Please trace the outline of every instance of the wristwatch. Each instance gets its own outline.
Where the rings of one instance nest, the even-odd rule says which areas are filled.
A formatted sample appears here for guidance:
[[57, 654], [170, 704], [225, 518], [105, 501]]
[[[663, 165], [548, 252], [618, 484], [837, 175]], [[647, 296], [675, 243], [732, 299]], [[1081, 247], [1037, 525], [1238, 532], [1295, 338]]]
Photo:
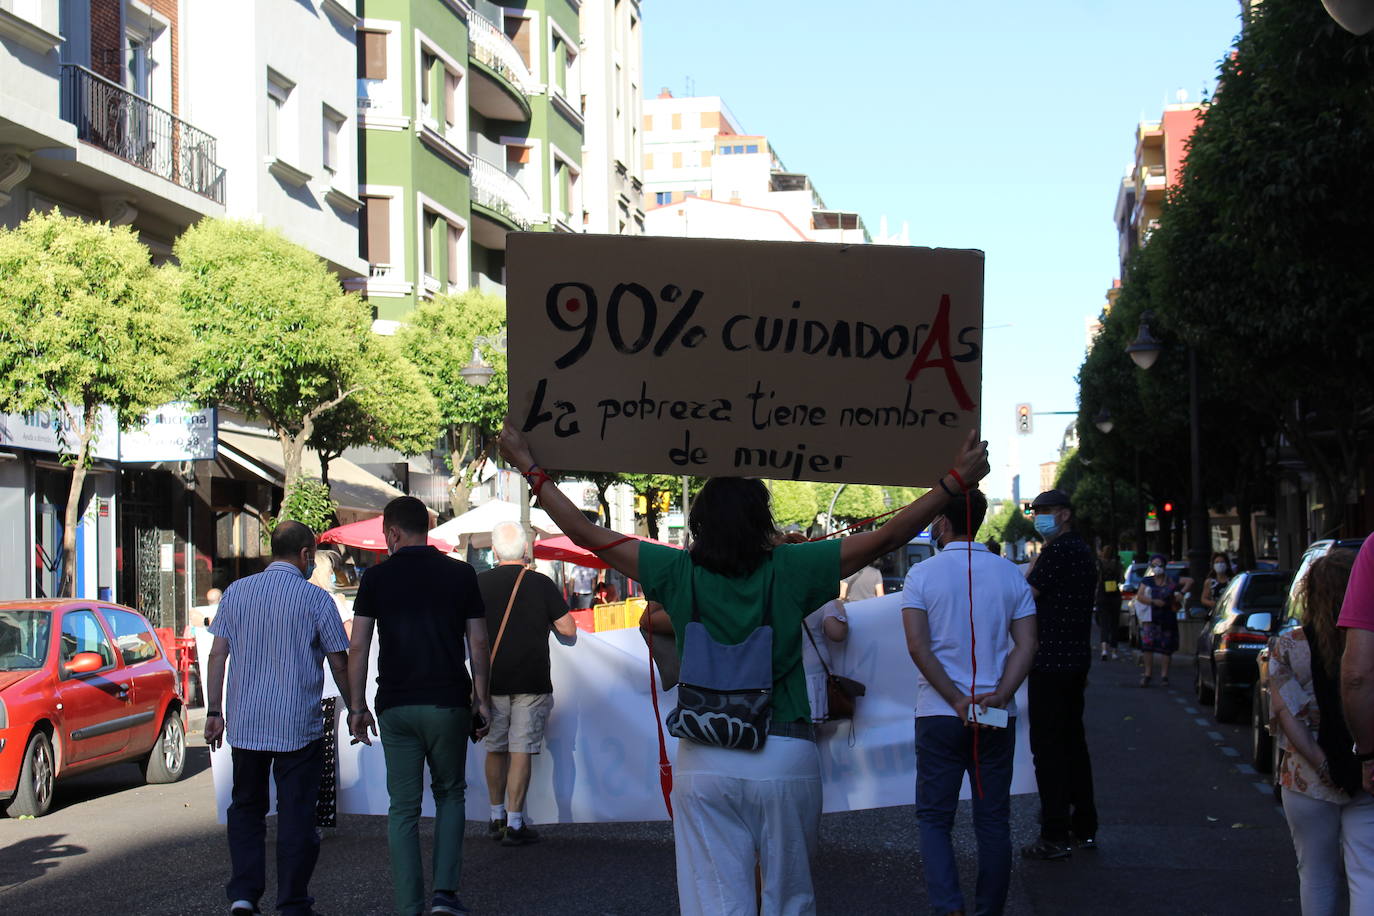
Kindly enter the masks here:
[[206, 718], [222, 718], [221, 712], [217, 710], [206, 711]]
[[1358, 742], [1352, 745], [1351, 751], [1354, 758], [1357, 762], [1364, 763], [1374, 761], [1374, 751], [1363, 753], [1359, 752]]

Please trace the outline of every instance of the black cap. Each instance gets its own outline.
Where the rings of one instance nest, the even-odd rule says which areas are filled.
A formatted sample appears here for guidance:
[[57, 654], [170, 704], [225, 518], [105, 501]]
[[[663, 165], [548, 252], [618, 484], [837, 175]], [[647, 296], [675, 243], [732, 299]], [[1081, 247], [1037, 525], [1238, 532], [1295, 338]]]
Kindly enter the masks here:
[[1061, 507], [1071, 508], [1071, 502], [1069, 496], [1063, 491], [1056, 488], [1040, 493], [1031, 504], [1032, 510], [1038, 511]]

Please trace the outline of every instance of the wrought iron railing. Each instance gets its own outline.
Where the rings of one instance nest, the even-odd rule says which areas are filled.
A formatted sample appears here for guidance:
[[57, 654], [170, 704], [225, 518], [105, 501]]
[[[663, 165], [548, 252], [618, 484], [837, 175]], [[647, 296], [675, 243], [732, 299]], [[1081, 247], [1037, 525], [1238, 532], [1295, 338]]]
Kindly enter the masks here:
[[480, 15], [476, 14], [469, 17], [469, 52], [472, 57], [498, 73], [525, 95], [529, 95], [534, 91], [535, 83], [523, 58], [512, 42], [496, 24]]
[[221, 204], [224, 200], [225, 169], [216, 163], [216, 139], [141, 97], [81, 66], [66, 63], [62, 67], [62, 118], [76, 126], [78, 138], [152, 173]]

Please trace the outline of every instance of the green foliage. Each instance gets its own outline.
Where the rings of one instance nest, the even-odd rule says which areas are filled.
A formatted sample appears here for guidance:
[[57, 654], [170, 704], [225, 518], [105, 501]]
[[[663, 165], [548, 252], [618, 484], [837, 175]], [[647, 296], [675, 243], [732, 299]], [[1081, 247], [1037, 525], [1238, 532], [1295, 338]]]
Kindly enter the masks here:
[[482, 336], [494, 339], [504, 331], [506, 310], [502, 299], [472, 289], [459, 295], [440, 295], [412, 311], [397, 335], [398, 344], [420, 370], [438, 405], [443, 422], [454, 426], [473, 425], [485, 435], [494, 436], [499, 430], [507, 409], [507, 356], [492, 345], [480, 347], [482, 359], [496, 371], [486, 386], [472, 386], [459, 373], [471, 361], [475, 337]]
[[785, 480], [768, 482], [771, 495], [770, 504], [775, 524], [782, 530], [795, 524], [804, 530], [815, 522], [817, 514], [825, 509], [818, 500], [818, 485], [811, 482]]
[[338, 457], [349, 447], [369, 446], [395, 450], [407, 455], [419, 454], [436, 445], [443, 423], [437, 404], [419, 369], [402, 355], [392, 338], [371, 335], [366, 342], [354, 383], [357, 389], [335, 408], [322, 415], [316, 423], [309, 445], [326, 458]]
[[990, 509], [976, 536], [978, 541], [985, 541], [992, 537], [1005, 545], [1023, 539], [1039, 539], [1032, 522], [1020, 510], [1019, 505], [1007, 499], [996, 510]]
[[352, 388], [370, 333], [370, 311], [358, 297], [344, 293], [322, 260], [272, 230], [244, 221], [204, 220], [187, 230], [174, 245], [183, 276], [182, 300], [196, 337], [203, 343], [192, 384], [196, 400], [239, 408], [251, 416], [262, 415], [274, 429], [297, 433]]
[[81, 409], [104, 404], [115, 409], [124, 428], [135, 426], [147, 411], [176, 397], [192, 356], [191, 342], [176, 303], [176, 273], [151, 266], [148, 252], [131, 229], [35, 211], [17, 229], [0, 231], [0, 409], [17, 412], [71, 405]]
[[321, 481], [309, 478], [302, 478], [283, 502], [279, 514], [273, 521], [272, 527], [284, 520], [294, 520], [310, 527], [317, 535], [334, 525], [336, 506], [330, 495], [329, 487]]
[[660, 493], [668, 493], [672, 504], [680, 505], [681, 489], [681, 477], [665, 474], [628, 473], [619, 475], [621, 481], [631, 486], [636, 494], [645, 497], [647, 510], [645, 518], [650, 537], [657, 539], [659, 535], [659, 523], [661, 514], [657, 507]]

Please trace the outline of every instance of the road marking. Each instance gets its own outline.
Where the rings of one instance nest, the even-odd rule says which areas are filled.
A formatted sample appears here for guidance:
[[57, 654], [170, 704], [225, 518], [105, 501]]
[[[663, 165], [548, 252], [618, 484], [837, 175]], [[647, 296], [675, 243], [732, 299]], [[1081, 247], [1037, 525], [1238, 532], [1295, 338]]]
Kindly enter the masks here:
[[1185, 706], [1184, 711], [1188, 714], [1193, 715], [1197, 715], [1198, 709], [1194, 707], [1190, 706]]
[[1212, 724], [1205, 718], [1200, 717], [1193, 720], [1198, 726], [1206, 727]]
[[1183, 697], [1179, 696], [1173, 696], [1172, 699], [1176, 702], [1182, 704], [1186, 704], [1187, 700]]
[[1223, 746], [1219, 748], [1223, 754], [1232, 757], [1240, 757], [1240, 752], [1234, 748], [1229, 746]]
[[1237, 771], [1245, 775], [1257, 775], [1256, 770], [1251, 765], [1244, 763], [1235, 764]]
[[1222, 734], [1214, 730], [1207, 732], [1207, 736], [1213, 741], [1220, 742], [1225, 740]]

